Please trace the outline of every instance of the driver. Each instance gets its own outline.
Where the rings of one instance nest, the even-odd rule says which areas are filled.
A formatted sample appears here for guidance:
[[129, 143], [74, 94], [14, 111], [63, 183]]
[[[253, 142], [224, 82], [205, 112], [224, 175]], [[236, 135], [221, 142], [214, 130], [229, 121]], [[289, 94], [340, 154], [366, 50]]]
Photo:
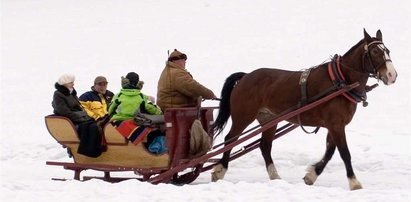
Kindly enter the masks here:
[[193, 79], [192, 75], [185, 69], [187, 57], [186, 54], [182, 53], [176, 49], [169, 55], [166, 66], [162, 72], [158, 82], [157, 101], [158, 106], [164, 111], [169, 108], [190, 107], [194, 107], [199, 105], [199, 101], [200, 96], [205, 99], [215, 99], [216, 97], [214, 93], [209, 89], [205, 87]]

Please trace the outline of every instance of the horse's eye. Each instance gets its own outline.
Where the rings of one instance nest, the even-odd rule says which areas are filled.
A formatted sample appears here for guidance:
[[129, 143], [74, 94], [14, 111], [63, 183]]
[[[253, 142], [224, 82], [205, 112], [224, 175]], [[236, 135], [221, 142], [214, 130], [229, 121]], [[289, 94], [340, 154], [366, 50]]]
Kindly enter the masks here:
[[374, 55], [376, 55], [380, 52], [378, 50], [374, 48], [374, 49], [371, 50], [371, 53]]

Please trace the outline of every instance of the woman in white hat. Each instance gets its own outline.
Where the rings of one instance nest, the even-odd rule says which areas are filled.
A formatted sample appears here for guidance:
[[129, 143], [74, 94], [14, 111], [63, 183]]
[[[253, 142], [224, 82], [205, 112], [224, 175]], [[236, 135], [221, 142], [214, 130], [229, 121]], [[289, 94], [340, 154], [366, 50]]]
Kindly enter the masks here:
[[54, 93], [52, 104], [54, 110], [54, 114], [67, 117], [76, 125], [78, 126], [77, 129], [80, 137], [80, 142], [79, 147], [77, 152], [84, 155], [91, 157], [98, 157], [104, 149], [104, 146], [102, 146], [102, 138], [98, 127], [96, 123], [92, 118], [87, 115], [86, 111], [84, 111], [78, 99], [76, 89], [75, 91], [74, 86], [75, 76], [68, 74], [63, 74], [58, 80], [55, 84], [56, 91]]
[[52, 105], [54, 109], [54, 114], [67, 117], [75, 124], [78, 124], [82, 122], [90, 120], [90, 118], [81, 106], [78, 99], [76, 90], [74, 88], [74, 83], [75, 79], [74, 75], [64, 74], [58, 80], [55, 84], [56, 91], [54, 93]]

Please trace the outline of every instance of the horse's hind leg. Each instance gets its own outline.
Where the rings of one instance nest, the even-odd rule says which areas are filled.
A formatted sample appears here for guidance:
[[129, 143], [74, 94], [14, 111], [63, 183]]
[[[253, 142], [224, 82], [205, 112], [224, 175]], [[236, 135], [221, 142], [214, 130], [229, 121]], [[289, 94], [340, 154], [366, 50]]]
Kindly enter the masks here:
[[[260, 149], [265, 162], [268, 175], [271, 180], [277, 179], [281, 179], [275, 167], [271, 154], [272, 144], [273, 138], [275, 134], [277, 125], [273, 126], [273, 127], [268, 129], [262, 133], [262, 136], [260, 144]], [[258, 114], [257, 119], [261, 125], [262, 124], [263, 124], [270, 120], [271, 117], [272, 119], [273, 114], [269, 111], [264, 109]]]
[[271, 156], [272, 142], [276, 130], [276, 126], [273, 127], [263, 132], [262, 137], [260, 144], [260, 149], [266, 165], [267, 172], [269, 176], [270, 180], [279, 179], [281, 179], [281, 177], [279, 176]]
[[[224, 178], [226, 172], [227, 172], [231, 149], [223, 153], [223, 156], [217, 165], [215, 165], [212, 173], [211, 177], [212, 182], [215, 182], [219, 180]], [[242, 132], [235, 132], [236, 130], [232, 127], [229, 133], [226, 135], [225, 140], [226, 143], [224, 144], [226, 145], [238, 139], [239, 138], [235, 136], [237, 136]]]
[[[246, 116], [244, 113], [244, 116], [241, 116], [241, 119], [236, 118], [239, 116], [232, 116], [232, 125], [230, 130], [228, 134], [226, 135], [225, 140], [225, 145], [227, 145], [232, 142], [238, 139], [238, 135], [240, 135], [243, 130], [255, 119], [255, 116]], [[231, 150], [231, 149], [223, 153], [223, 156], [219, 162], [214, 168], [212, 175], [212, 181], [214, 182], [218, 180], [223, 179], [228, 168], [229, 161]]]
[[326, 149], [325, 153], [323, 157], [320, 161], [313, 165], [311, 165], [307, 168], [307, 172], [304, 178], [303, 178], [305, 182], [308, 185], [313, 185], [317, 178], [323, 171], [325, 167], [329, 161], [332, 157], [335, 151], [336, 147], [335, 143], [334, 143], [330, 134], [331, 133], [328, 133], [326, 143]]

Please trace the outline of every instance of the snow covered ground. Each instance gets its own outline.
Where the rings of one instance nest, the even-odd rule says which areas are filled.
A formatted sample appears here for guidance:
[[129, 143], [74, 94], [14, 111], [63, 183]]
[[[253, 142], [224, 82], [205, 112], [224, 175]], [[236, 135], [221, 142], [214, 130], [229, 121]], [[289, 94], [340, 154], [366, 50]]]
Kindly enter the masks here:
[[[290, 0], [265, 1], [227, 0], [172, 1], [92, 0], [79, 1], [59, 0], [1, 0], [1, 63], [0, 104], [1, 108], [0, 197], [1, 201], [143, 201], [309, 201], [411, 201], [411, 129], [410, 83], [411, 49], [411, 4], [409, 0], [356, 1], [352, 0], [310, 0], [306, 1]], [[369, 104], [368, 108], [359, 107], [353, 121], [347, 128], [347, 140], [350, 148], [354, 170], [364, 189], [349, 192], [343, 163], [337, 153], [313, 186], [306, 186], [302, 180], [306, 166], [320, 159], [325, 148], [325, 129], [320, 130], [318, 135], [306, 135], [298, 130], [274, 142], [273, 149], [274, 160], [282, 180], [268, 181], [263, 160], [258, 149], [240, 159], [231, 163], [225, 179], [215, 183], [210, 183], [210, 172], [203, 173], [192, 184], [181, 186], [166, 184], [154, 185], [133, 180], [112, 184], [97, 180], [84, 182], [72, 181], [51, 181], [52, 177], [71, 178], [73, 173], [58, 167], [44, 165], [47, 160], [60, 161], [72, 161], [48, 133], [44, 123], [44, 116], [52, 113], [51, 100], [57, 78], [64, 73], [76, 74], [76, 89], [80, 94], [88, 90], [95, 76], [104, 75], [110, 80], [109, 89], [116, 93], [120, 88], [120, 77], [130, 71], [136, 71], [146, 83], [143, 90], [147, 94], [156, 95], [157, 81], [167, 56], [167, 51], [176, 48], [188, 54], [187, 67], [196, 79], [219, 94], [225, 78], [235, 71], [249, 72], [259, 67], [267, 67], [298, 70], [319, 64], [334, 54], [343, 54], [362, 38], [363, 27], [373, 36], [378, 29], [382, 30], [385, 45], [391, 50], [391, 57], [399, 75], [396, 83], [391, 86], [381, 86], [368, 94]], [[203, 105], [214, 106], [219, 103], [208, 101]], [[377, 81], [370, 78], [370, 85]], [[96, 174], [88, 170], [85, 174]]]

